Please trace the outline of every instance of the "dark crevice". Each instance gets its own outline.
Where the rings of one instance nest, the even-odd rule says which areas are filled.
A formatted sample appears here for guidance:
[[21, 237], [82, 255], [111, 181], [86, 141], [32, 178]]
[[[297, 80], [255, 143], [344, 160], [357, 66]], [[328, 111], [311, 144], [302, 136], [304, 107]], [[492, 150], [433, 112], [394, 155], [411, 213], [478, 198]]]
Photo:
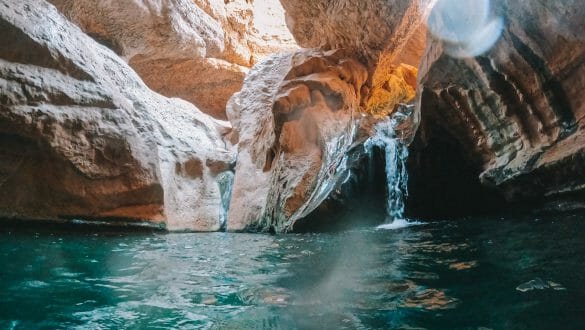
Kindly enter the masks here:
[[87, 34], [100, 44], [108, 48], [114, 52], [119, 56], [123, 56], [123, 48], [117, 41], [117, 40], [110, 39], [107, 37], [102, 36], [96, 33], [87, 32]]
[[436, 126], [430, 132], [427, 127], [425, 142], [421, 136], [423, 132], [420, 130], [411, 148], [411, 155], [409, 161], [409, 197], [406, 204], [408, 217], [421, 218], [435, 218], [464, 216], [474, 214], [488, 213], [501, 210], [505, 207], [506, 203], [503, 197], [496, 191], [483, 185], [479, 179], [479, 166], [470, 160], [460, 143], [446, 129]]
[[352, 169], [351, 178], [337, 190], [315, 210], [306, 217], [296, 222], [293, 229], [294, 232], [331, 232], [360, 227], [374, 227], [384, 222], [386, 215], [386, 200], [387, 196], [384, 151], [375, 147], [371, 157], [365, 154], [361, 155], [360, 160]]

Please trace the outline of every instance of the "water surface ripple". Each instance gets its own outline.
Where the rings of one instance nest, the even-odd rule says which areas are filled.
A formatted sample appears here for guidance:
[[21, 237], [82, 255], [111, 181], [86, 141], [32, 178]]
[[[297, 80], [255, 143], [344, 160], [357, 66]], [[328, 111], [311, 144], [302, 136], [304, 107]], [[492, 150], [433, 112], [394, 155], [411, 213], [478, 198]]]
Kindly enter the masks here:
[[112, 329], [119, 328], [142, 329], [291, 329], [480, 328], [578, 328], [585, 324], [585, 218], [581, 215], [543, 217], [527, 216], [489, 217], [437, 222], [390, 231], [365, 228], [337, 233], [303, 234], [280, 236], [218, 233], [208, 234], [134, 234], [114, 232], [86, 233], [32, 229], [3, 228], [0, 234], [0, 328], [17, 329]]

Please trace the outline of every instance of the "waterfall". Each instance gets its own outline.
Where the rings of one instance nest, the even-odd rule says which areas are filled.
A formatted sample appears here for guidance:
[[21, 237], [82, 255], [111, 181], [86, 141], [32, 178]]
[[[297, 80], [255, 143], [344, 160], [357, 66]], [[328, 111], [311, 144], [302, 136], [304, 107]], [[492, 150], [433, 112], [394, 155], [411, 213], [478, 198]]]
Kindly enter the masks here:
[[387, 190], [386, 212], [388, 217], [387, 222], [391, 222], [398, 219], [400, 220], [404, 219], [405, 200], [408, 195], [408, 174], [406, 166], [406, 162], [408, 157], [408, 146], [396, 136], [394, 129], [394, 121], [390, 118], [381, 122], [376, 125], [374, 135], [366, 142], [365, 146], [369, 155], [372, 155], [375, 146], [384, 150], [385, 158], [385, 167]]
[[224, 229], [227, 223], [228, 214], [230, 205], [232, 191], [234, 179], [234, 173], [230, 171], [226, 171], [218, 175], [217, 180], [219, 186], [221, 197], [221, 204], [219, 217], [221, 228]]
[[408, 174], [406, 166], [406, 162], [408, 157], [408, 147], [398, 139], [389, 139], [384, 147], [386, 162], [385, 168], [388, 193], [387, 206], [387, 213], [392, 220], [400, 219], [404, 219], [405, 201], [408, 195]]
[[375, 125], [373, 134], [365, 144], [366, 151], [371, 160], [375, 146], [385, 151], [385, 167], [387, 191], [386, 210], [387, 217], [386, 224], [379, 227], [385, 229], [395, 229], [418, 223], [412, 222], [408, 222], [405, 218], [405, 202], [408, 195], [408, 173], [407, 169], [408, 149], [408, 145], [414, 136], [415, 120], [412, 107], [405, 107]]

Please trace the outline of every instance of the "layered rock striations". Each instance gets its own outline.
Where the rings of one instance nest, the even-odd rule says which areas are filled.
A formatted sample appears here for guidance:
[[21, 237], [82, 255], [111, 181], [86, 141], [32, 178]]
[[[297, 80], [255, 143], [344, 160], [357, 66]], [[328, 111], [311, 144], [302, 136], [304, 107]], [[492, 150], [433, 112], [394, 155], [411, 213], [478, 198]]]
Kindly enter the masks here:
[[250, 67], [269, 54], [297, 48], [285, 26], [282, 9], [277, 2], [266, 0], [249, 1], [189, 0], [137, 1], [49, 0], [61, 11], [88, 34], [115, 51], [131, 65], [150, 88], [168, 97], [180, 97], [194, 104], [203, 111], [219, 119], [226, 119], [225, 107], [229, 98], [241, 88], [244, 77]]
[[[585, 107], [582, 91], [585, 86], [585, 40], [583, 36], [582, 19], [585, 14], [585, 7], [578, 1], [552, 2], [498, 1], [492, 1], [493, 15], [502, 16], [504, 23], [503, 34], [493, 48], [479, 56], [460, 59], [452, 57], [446, 43], [431, 35], [419, 72], [419, 106], [423, 119], [416, 150], [417, 157], [412, 169], [428, 180], [420, 180], [418, 184], [419, 197], [427, 201], [437, 197], [438, 192], [447, 189], [460, 200], [470, 200], [487, 192], [482, 187], [490, 187], [510, 201], [541, 199], [550, 200], [559, 195], [581, 193], [585, 187]], [[455, 168], [463, 162], [462, 169], [469, 174], [442, 172], [444, 162], [451, 162]], [[441, 148], [451, 149], [452, 157], [441, 156], [433, 151]], [[445, 178], [443, 185], [433, 185], [433, 178]]]
[[232, 167], [233, 157], [222, 138], [230, 129], [226, 123], [214, 120], [187, 102], [164, 97], [148, 89], [136, 73], [112, 51], [96, 42], [71, 23], [50, 4], [42, 0], [11, 1], [0, 0], [0, 188], [0, 217], [56, 220], [73, 218], [107, 220], [112, 223], [120, 219], [128, 221], [147, 221], [160, 224], [171, 230], [188, 230], [207, 231], [220, 229], [222, 202], [218, 176]]

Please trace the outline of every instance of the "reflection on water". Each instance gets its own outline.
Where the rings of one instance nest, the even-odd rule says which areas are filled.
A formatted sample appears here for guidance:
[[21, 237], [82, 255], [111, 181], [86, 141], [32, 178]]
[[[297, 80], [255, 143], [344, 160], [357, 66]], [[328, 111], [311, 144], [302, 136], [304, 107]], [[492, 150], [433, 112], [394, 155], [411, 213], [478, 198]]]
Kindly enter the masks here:
[[582, 235], [585, 225], [582, 214], [537, 221], [530, 217], [482, 218], [440, 222], [388, 231], [365, 228], [333, 234], [310, 234], [279, 236], [236, 234], [159, 234], [36, 232], [32, 230], [4, 229], [0, 236], [0, 261], [2, 265], [0, 288], [0, 328], [149, 328], [153, 329], [188, 328], [223, 329], [262, 328], [270, 329], [289, 328], [466, 328], [556, 328], [561, 321], [564, 328], [577, 328], [585, 324], [584, 289], [585, 243]]

